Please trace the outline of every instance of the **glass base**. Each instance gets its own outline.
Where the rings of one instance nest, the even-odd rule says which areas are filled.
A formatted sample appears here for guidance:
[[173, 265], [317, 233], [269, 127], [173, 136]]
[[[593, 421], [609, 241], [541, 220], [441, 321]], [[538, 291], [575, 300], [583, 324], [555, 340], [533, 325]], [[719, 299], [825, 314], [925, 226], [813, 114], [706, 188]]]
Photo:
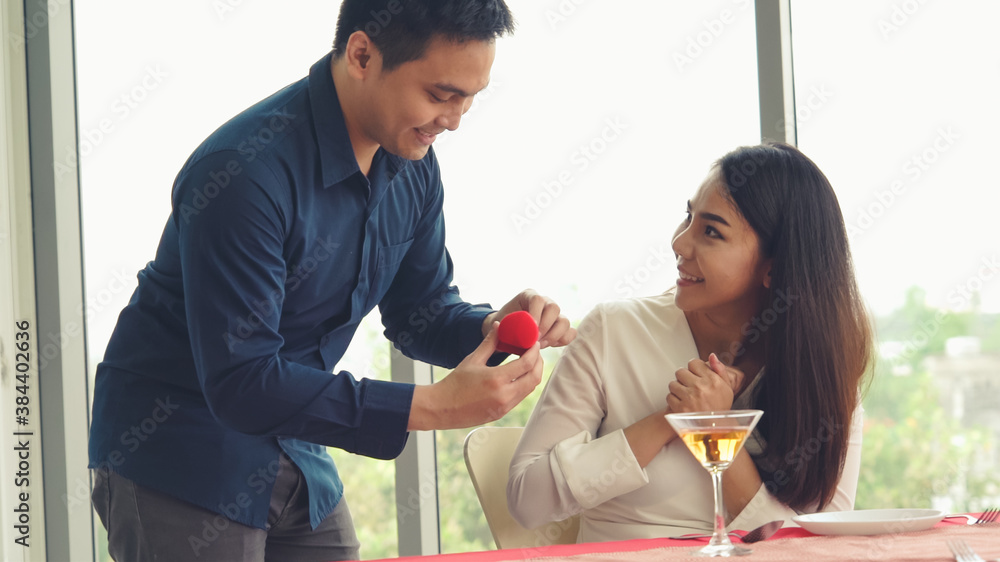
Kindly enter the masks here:
[[690, 555], [696, 557], [728, 557], [743, 556], [751, 554], [753, 550], [730, 544], [724, 544], [722, 545], [708, 545], [701, 549], [691, 552]]

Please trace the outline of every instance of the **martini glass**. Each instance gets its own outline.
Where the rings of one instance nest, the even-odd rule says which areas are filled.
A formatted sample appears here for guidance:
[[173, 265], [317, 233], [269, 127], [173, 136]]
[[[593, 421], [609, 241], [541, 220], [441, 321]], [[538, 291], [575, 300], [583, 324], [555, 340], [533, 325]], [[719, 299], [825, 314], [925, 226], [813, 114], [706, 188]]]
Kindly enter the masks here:
[[667, 414], [666, 418], [694, 455], [709, 472], [713, 481], [715, 510], [713, 535], [708, 545], [691, 555], [702, 557], [719, 557], [740, 556], [750, 554], [752, 550], [732, 544], [725, 530], [724, 510], [722, 490], [722, 474], [730, 465], [763, 413], [761, 410], [730, 410], [728, 411]]

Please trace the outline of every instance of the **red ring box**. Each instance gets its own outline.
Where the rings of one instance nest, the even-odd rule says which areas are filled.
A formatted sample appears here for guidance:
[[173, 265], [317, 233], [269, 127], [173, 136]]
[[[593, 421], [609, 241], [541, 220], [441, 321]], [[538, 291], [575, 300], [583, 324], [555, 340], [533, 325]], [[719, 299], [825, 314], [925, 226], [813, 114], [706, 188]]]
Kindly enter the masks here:
[[525, 311], [516, 311], [504, 317], [498, 328], [498, 340], [496, 350], [503, 352], [521, 355], [536, 343], [539, 337], [539, 329], [531, 315]]

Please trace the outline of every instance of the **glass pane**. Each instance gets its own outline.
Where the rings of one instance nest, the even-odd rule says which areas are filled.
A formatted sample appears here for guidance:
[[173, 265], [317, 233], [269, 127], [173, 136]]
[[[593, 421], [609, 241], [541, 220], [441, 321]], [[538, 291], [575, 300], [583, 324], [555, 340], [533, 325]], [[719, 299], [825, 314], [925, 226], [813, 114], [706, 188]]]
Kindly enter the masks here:
[[[441, 136], [436, 144], [445, 180], [449, 246], [456, 263], [456, 281], [468, 300], [499, 306], [528, 286], [555, 299], [574, 325], [599, 302], [633, 296], [657, 294], [669, 288], [677, 277], [669, 239], [683, 217], [685, 205], [715, 160], [733, 148], [760, 140], [753, 5], [748, 1], [674, 2], [542, 2], [507, 0], [519, 24], [515, 36], [499, 41], [490, 87], [479, 95], [458, 131]], [[462, 458], [462, 443], [469, 430], [437, 432], [442, 552], [455, 552], [495, 548]], [[524, 426], [540, 389], [495, 425]], [[544, 352], [546, 378], [559, 356], [559, 349]]]
[[[380, 460], [353, 454], [332, 447], [327, 449], [333, 458], [344, 485], [345, 493], [362, 547], [361, 554], [362, 559], [390, 558], [398, 556], [395, 479], [395, 462]], [[337, 366], [337, 370], [347, 370], [356, 376], [390, 381], [390, 345], [381, 332], [382, 328], [377, 310], [364, 319], [343, 359]]]
[[[448, 188], [449, 245], [456, 260], [457, 281], [468, 301], [500, 304], [529, 285], [556, 299], [575, 323], [600, 300], [661, 292], [673, 282], [669, 239], [689, 197], [714, 159], [737, 145], [756, 142], [758, 127], [752, 2], [736, 0], [675, 4], [651, 1], [626, 3], [530, 2], [510, 1], [520, 26], [515, 37], [500, 41], [491, 87], [479, 97], [460, 132], [440, 137], [438, 149]], [[118, 313], [135, 287], [135, 274], [151, 257], [169, 210], [169, 188], [178, 169], [196, 144], [230, 116], [302, 75], [330, 46], [339, 3], [295, 2], [283, 11], [247, 2], [171, 2], [169, 7], [112, 0], [75, 7], [89, 351], [92, 369], [99, 362]], [[459, 450], [441, 446], [443, 548], [448, 551], [491, 547], [484, 520], [462, 517], [478, 508]], [[349, 499], [353, 490], [374, 490], [391, 507], [392, 465], [337, 453]], [[396, 540], [391, 508], [367, 510], [358, 505], [354, 509], [365, 558], [394, 555]], [[379, 357], [386, 348], [376, 322], [369, 320], [356, 337], [357, 357], [372, 358], [354, 372], [384, 376]], [[537, 393], [500, 424], [523, 424]], [[548, 370], [559, 355], [555, 350], [546, 354]], [[451, 484], [466, 496], [451, 500]], [[378, 483], [351, 479], [377, 476]], [[457, 520], [462, 530], [448, 530]]]
[[751, 2], [718, 1], [693, 3], [639, 2], [537, 2], [514, 0], [508, 2], [519, 24], [515, 36], [499, 41], [490, 86], [479, 96], [457, 132], [442, 135], [436, 144], [446, 185], [449, 246], [456, 263], [456, 280], [468, 300], [499, 305], [528, 285], [555, 297], [571, 317], [579, 319], [600, 300], [664, 291], [674, 278], [668, 240], [684, 214], [684, 205], [716, 159], [738, 145], [758, 142], [759, 128], [753, 10]]
[[[108, 0], [79, 3], [74, 8], [77, 71], [88, 339], [91, 381], [121, 309], [136, 286], [136, 272], [151, 260], [170, 209], [170, 190], [176, 174], [193, 149], [218, 126], [250, 105], [307, 74], [310, 66], [330, 49], [340, 2], [295, 1], [283, 4], [280, 10], [268, 3], [186, 0], [153, 4]], [[397, 555], [393, 510], [394, 463], [334, 452], [348, 495], [366, 500], [353, 502], [352, 508], [366, 559]], [[341, 367], [357, 374], [388, 378], [387, 345], [381, 336], [377, 316], [365, 320]], [[107, 560], [106, 533], [98, 522], [99, 560]]]
[[1000, 500], [1000, 487], [992, 467], [999, 460], [1000, 426], [995, 405], [997, 354], [1000, 349], [1000, 291], [995, 280], [998, 265], [995, 209], [999, 200], [994, 164], [1000, 115], [995, 96], [1000, 87], [1000, 39], [991, 25], [1000, 15], [1000, 4], [985, 0], [959, 0], [945, 3], [852, 0], [836, 4], [793, 0], [792, 11], [799, 146], [827, 173], [838, 194], [849, 231], [860, 287], [877, 318], [880, 353], [874, 383], [865, 400], [866, 418], [862, 474], [856, 508], [934, 507], [952, 511], [973, 511]]

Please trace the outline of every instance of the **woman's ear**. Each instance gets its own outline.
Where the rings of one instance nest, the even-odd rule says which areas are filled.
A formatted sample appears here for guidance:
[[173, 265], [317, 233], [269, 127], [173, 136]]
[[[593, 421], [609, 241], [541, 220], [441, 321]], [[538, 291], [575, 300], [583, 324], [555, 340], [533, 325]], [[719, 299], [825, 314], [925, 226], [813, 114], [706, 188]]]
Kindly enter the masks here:
[[769, 259], [764, 263], [764, 274], [762, 282], [764, 287], [770, 289], [771, 287], [772, 280], [771, 276], [773, 260]]

